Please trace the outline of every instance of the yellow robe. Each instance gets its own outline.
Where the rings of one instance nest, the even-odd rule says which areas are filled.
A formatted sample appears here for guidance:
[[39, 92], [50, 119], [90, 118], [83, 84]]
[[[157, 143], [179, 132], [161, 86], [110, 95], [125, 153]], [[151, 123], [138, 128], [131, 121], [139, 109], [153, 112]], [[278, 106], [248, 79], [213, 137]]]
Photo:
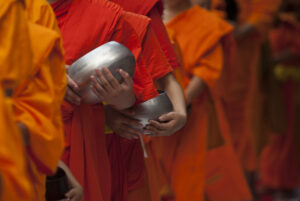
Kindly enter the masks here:
[[12, 0], [0, 1], [0, 22], [1, 32], [0, 45], [0, 201], [32, 201], [32, 190], [31, 185], [26, 173], [25, 152], [21, 136], [15, 124], [12, 108], [12, 101], [11, 96], [21, 79], [27, 77], [28, 69], [30, 69], [32, 65], [31, 58], [31, 52], [25, 11], [21, 1]]
[[64, 145], [63, 132], [60, 110], [60, 105], [63, 99], [65, 90], [66, 83], [64, 61], [61, 39], [52, 9], [46, 1], [40, 0], [26, 1], [26, 5], [29, 21], [29, 31], [33, 53], [33, 58], [34, 66], [31, 72], [31, 78], [23, 81], [16, 91], [14, 98], [16, 121], [24, 123], [28, 128], [30, 132], [30, 142], [27, 151], [29, 156], [28, 161], [29, 167], [29, 171], [35, 192], [35, 200], [41, 201], [45, 199], [45, 183], [46, 175], [54, 173], [63, 150]]

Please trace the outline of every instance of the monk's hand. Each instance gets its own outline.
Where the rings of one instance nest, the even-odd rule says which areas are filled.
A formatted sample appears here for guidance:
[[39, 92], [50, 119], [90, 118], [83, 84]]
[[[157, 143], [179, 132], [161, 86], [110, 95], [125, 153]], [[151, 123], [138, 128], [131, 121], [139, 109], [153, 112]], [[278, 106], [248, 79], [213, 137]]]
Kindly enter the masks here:
[[83, 197], [83, 189], [80, 185], [78, 186], [73, 186], [71, 190], [64, 195], [68, 198], [64, 200], [73, 201], [81, 201]]
[[141, 124], [136, 120], [130, 119], [127, 115], [131, 114], [131, 111], [129, 110], [118, 111], [108, 106], [105, 107], [106, 117], [106, 124], [113, 130], [115, 134], [117, 134], [122, 137], [128, 139], [139, 139], [139, 135], [142, 134], [142, 124]]
[[75, 81], [73, 80], [67, 75], [67, 83], [68, 83], [65, 95], [65, 100], [76, 105], [80, 105], [81, 99], [81, 97], [79, 95], [79, 87]]
[[92, 83], [91, 88], [98, 98], [103, 101], [110, 105], [114, 108], [120, 110], [122, 110], [130, 107], [134, 104], [135, 100], [135, 96], [133, 93], [133, 82], [128, 73], [120, 69], [119, 72], [123, 79], [123, 82], [121, 83], [118, 82], [107, 68], [103, 68], [103, 72], [99, 71], [101, 70], [96, 70], [96, 75], [98, 79], [98, 81], [94, 75], [91, 76]]
[[147, 134], [147, 136], [153, 136], [151, 137], [160, 136], [169, 136], [173, 134], [183, 127], [185, 125], [186, 121], [186, 115], [178, 112], [172, 112], [165, 114], [158, 118], [159, 121], [151, 120], [150, 120], [148, 125], [146, 126], [145, 131]]

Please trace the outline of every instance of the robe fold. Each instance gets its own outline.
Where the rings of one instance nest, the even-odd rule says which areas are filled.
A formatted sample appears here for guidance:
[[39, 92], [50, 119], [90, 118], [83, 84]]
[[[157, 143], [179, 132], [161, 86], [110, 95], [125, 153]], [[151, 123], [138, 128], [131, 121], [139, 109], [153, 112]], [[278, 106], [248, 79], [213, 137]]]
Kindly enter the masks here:
[[[129, 140], [121, 138], [116, 135], [107, 135], [108, 145], [109, 143], [108, 150], [110, 157], [112, 167], [118, 166], [117, 164], [126, 166], [121, 170], [113, 170], [113, 187], [114, 185], [113, 194], [113, 200], [127, 200], [128, 192], [141, 188], [144, 192], [145, 180], [145, 168], [144, 164], [143, 151], [139, 140]], [[133, 13], [128, 12], [124, 12], [124, 18], [130, 23], [137, 33], [142, 49], [140, 57], [138, 61], [138, 67], [144, 67], [152, 78], [156, 76], [158, 77], [163, 74], [167, 74], [173, 70], [164, 56], [157, 39], [150, 25], [150, 19], [147, 17]], [[138, 102], [143, 102], [149, 99], [137, 99]], [[144, 199], [139, 197], [138, 197], [135, 199]]]
[[[160, 7], [161, 9], [161, 2], [158, 0], [147, 0], [143, 1], [131, 0], [111, 0], [114, 2], [120, 5], [124, 10], [138, 14], [147, 16], [147, 17], [151, 18], [150, 24], [157, 38], [166, 57], [170, 65], [174, 68], [178, 68], [180, 64], [179, 63], [176, 56], [169, 39], [168, 36], [166, 29], [162, 21]], [[158, 79], [166, 75], [162, 72], [160, 76], [154, 79]]]
[[18, 86], [22, 80], [28, 78], [30, 70], [32, 66], [32, 60], [31, 47], [29, 41], [29, 37], [25, 7], [22, 1], [12, 0], [0, 2], [0, 26], [1, 28], [0, 51], [0, 125], [0, 201], [31, 201], [33, 197], [32, 186], [26, 171], [25, 150], [23, 140], [14, 120], [13, 105], [11, 97], [14, 91]]
[[[84, 200], [89, 201], [97, 200], [110, 201], [112, 194], [111, 185], [118, 185], [111, 182], [111, 170], [113, 171], [119, 167], [123, 167], [121, 162], [110, 166], [106, 145], [104, 130], [105, 121], [103, 108], [101, 104], [91, 105], [82, 104], [77, 106], [64, 102], [62, 107], [65, 129], [65, 150], [63, 159], [69, 167], [83, 187], [85, 191]], [[109, 41], [113, 40], [121, 43], [131, 50], [138, 62], [142, 51], [138, 36], [135, 31], [127, 21], [125, 15], [119, 6], [111, 2], [100, 0], [87, 1], [81, 0], [75, 0], [73, 1], [59, 1], [52, 5], [57, 17], [64, 41], [64, 46], [66, 53], [65, 59], [67, 64], [71, 64], [86, 53], [99, 46]], [[157, 94], [152, 80], [145, 66], [138, 65], [133, 79], [134, 85], [134, 92], [138, 102], [142, 100], [146, 100], [153, 97]], [[114, 152], [110, 153], [110, 160], [113, 160], [112, 156], [116, 156]], [[93, 23], [96, 18], [98, 23]], [[93, 116], [92, 120], [89, 118]]]
[[[35, 200], [45, 200], [45, 185], [46, 175], [50, 174], [54, 174], [63, 150], [63, 130], [60, 109], [60, 105], [64, 96], [66, 81], [62, 47], [60, 35], [56, 23], [54, 14], [46, 1], [26, 1], [27, 8], [28, 22], [30, 40], [33, 52], [33, 67], [30, 72], [31, 77], [23, 81], [17, 88], [13, 98], [15, 121], [21, 122], [27, 126], [30, 134], [29, 146], [27, 147], [28, 159], [28, 173], [32, 181], [35, 192]], [[45, 18], [52, 19], [53, 24], [43, 24]], [[30, 9], [33, 4], [36, 5], [34, 9]], [[44, 41], [37, 40], [42, 37]], [[48, 12], [43, 11], [48, 10]]]
[[[271, 119], [273, 116], [273, 120], [269, 120], [268, 131], [269, 142], [262, 152], [261, 159], [261, 172], [262, 184], [270, 188], [279, 189], [295, 189], [299, 186], [300, 180], [299, 169], [300, 159], [298, 154], [297, 156], [297, 137], [299, 134], [296, 130], [297, 119], [296, 116], [296, 107], [300, 104], [297, 100], [297, 92], [299, 95], [299, 80], [297, 81], [297, 75], [299, 76], [299, 70], [300, 62], [299, 58], [300, 52], [300, 42], [299, 37], [300, 25], [295, 18], [286, 15], [282, 15], [279, 26], [270, 31], [270, 35], [269, 38], [273, 56], [278, 56], [285, 51], [290, 51], [296, 56], [294, 59], [290, 59], [284, 62], [279, 63], [271, 73], [275, 73], [276, 80], [274, 85], [278, 85], [279, 86], [274, 95], [270, 94], [270, 105], [274, 105], [277, 107], [270, 108]], [[281, 96], [283, 97], [283, 102], [279, 105], [275, 103]], [[276, 74], [276, 70], [281, 69], [279, 73]], [[283, 113], [279, 113], [276, 111], [283, 111]], [[278, 120], [274, 119], [274, 114]], [[297, 71], [292, 71], [298, 69], [298, 75]], [[283, 110], [278, 109], [283, 107]], [[271, 124], [274, 122], [276, 125]]]
[[268, 32], [272, 23], [274, 16], [280, 5], [281, 0], [271, 1], [259, 0], [261, 1], [249, 0], [246, 1], [242, 0], [237, 0], [239, 8], [238, 24], [241, 25], [248, 23], [253, 24], [256, 30], [237, 43], [238, 58], [240, 63], [240, 66], [243, 70], [241, 76], [240, 88], [245, 88], [242, 90], [247, 92], [246, 93], [244, 101], [246, 105], [245, 116], [245, 124], [244, 131], [240, 133], [241, 142], [237, 141], [235, 149], [243, 166], [246, 171], [255, 171], [257, 168], [257, 155], [262, 145], [260, 138], [265, 135], [263, 133], [263, 127], [262, 102], [263, 102], [261, 90], [259, 88], [259, 79], [260, 69], [259, 65], [260, 57], [260, 47]]
[[[201, 94], [191, 103], [191, 112], [188, 117], [188, 121], [186, 125], [183, 129], [173, 136], [153, 140], [158, 163], [162, 163], [162, 168], [171, 184], [176, 200], [204, 200], [205, 195], [210, 200], [234, 200], [251, 199], [250, 193], [238, 161], [233, 151], [230, 138], [230, 132], [221, 99], [222, 95], [218, 90], [218, 83], [223, 71], [225, 50], [223, 44], [223, 39], [227, 37], [232, 31], [232, 27], [218, 17], [199, 7], [197, 6], [185, 11], [174, 17], [171, 21], [167, 23], [167, 27], [173, 31], [179, 47], [182, 51], [183, 71], [180, 78], [183, 83], [185, 88], [193, 76], [197, 76], [203, 80], [207, 86]], [[220, 157], [226, 157], [227, 160], [219, 163], [217, 162]]]

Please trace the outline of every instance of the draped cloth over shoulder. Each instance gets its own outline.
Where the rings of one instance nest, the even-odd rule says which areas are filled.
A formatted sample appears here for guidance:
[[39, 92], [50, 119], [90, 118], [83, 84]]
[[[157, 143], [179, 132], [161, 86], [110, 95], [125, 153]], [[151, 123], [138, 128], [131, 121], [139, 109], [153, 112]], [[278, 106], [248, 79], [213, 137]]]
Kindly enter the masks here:
[[[23, 2], [15, 0], [0, 1], [0, 25], [1, 29], [0, 50], [0, 131], [0, 178], [1, 182], [0, 189], [0, 200], [11, 201], [31, 201], [33, 197], [32, 187], [26, 171], [25, 151], [23, 141], [14, 120], [13, 107], [11, 96], [22, 80], [28, 78], [30, 70], [32, 67], [32, 60], [31, 47], [29, 42], [29, 38], [26, 14]], [[23, 68], [19, 68], [21, 64]]]
[[[174, 68], [178, 68], [180, 64], [179, 63], [176, 56], [169, 39], [167, 33], [165, 26], [163, 24], [161, 17], [161, 12], [160, 10], [161, 6], [160, 1], [156, 0], [147, 0], [143, 1], [135, 0], [111, 0], [114, 2], [118, 4], [127, 11], [138, 14], [147, 16], [151, 19], [150, 24], [156, 36], [165, 55], [170, 65]], [[159, 76], [158, 77], [154, 77], [154, 79], [158, 79], [161, 78], [166, 75], [162, 68], [161, 71], [163, 72], [158, 72]]]
[[[83, 105], [77, 106], [64, 102], [62, 106], [62, 110], [64, 118], [65, 132], [65, 150], [63, 159], [70, 168], [85, 190], [84, 200], [89, 201], [94, 201], [98, 200], [111, 201], [111, 169], [107, 152], [104, 131], [104, 111], [101, 104], [95, 105]], [[76, 0], [72, 1], [59, 1], [53, 5], [64, 40], [64, 46], [66, 53], [65, 59], [67, 64], [71, 64], [86, 53], [107, 42], [113, 40], [121, 43], [131, 50], [138, 62], [141, 55], [141, 45], [138, 37], [135, 31], [127, 21], [121, 8], [117, 5], [107, 1], [99, 0], [88, 1], [82, 0]], [[146, 100], [156, 95], [155, 87], [151, 78], [144, 66], [138, 65], [133, 79], [134, 83], [134, 92], [138, 101]], [[94, 19], [97, 19], [97, 23], [94, 23]], [[112, 171], [118, 167], [114, 166]], [[89, 119], [93, 115], [93, 120]]]
[[[192, 107], [187, 124], [183, 129], [173, 136], [166, 138], [162, 137], [153, 141], [155, 149], [157, 161], [163, 172], [167, 173], [166, 179], [170, 181], [172, 189], [177, 200], [204, 200], [205, 195], [213, 200], [220, 200], [220, 198], [210, 196], [218, 193], [224, 188], [223, 196], [226, 188], [234, 192], [230, 187], [233, 181], [240, 182], [241, 186], [234, 185], [242, 190], [242, 195], [232, 195], [228, 194], [222, 199], [233, 200], [233, 196], [241, 196], [236, 199], [247, 199], [251, 197], [237, 159], [232, 150], [229, 130], [226, 118], [224, 114], [220, 94], [215, 90], [218, 84], [217, 79], [220, 78], [224, 64], [224, 53], [222, 41], [226, 36], [232, 32], [232, 27], [218, 17], [199, 7], [197, 6], [185, 11], [174, 17], [171, 21], [167, 23], [167, 27], [172, 31], [181, 50], [183, 66], [181, 78], [184, 88], [188, 86], [191, 77], [196, 76], [202, 79], [207, 86], [199, 97], [194, 100], [191, 105]], [[222, 153], [230, 160], [231, 164], [228, 163], [220, 164], [213, 163]], [[217, 175], [222, 175], [215, 184], [208, 182], [215, 179]], [[228, 168], [232, 165], [237, 172], [228, 172]], [[164, 196], [163, 191], [159, 196]], [[216, 154], [212, 155], [213, 150]]]

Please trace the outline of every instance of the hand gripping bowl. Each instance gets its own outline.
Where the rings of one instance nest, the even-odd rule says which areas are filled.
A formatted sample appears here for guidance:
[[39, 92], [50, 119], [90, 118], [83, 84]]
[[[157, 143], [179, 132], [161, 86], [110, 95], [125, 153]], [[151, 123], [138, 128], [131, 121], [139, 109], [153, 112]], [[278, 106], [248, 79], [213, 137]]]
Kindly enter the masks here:
[[162, 115], [173, 111], [173, 106], [168, 96], [165, 92], [159, 92], [161, 93], [157, 96], [149, 100], [139, 104], [133, 107], [134, 115], [130, 116], [134, 119], [138, 120], [143, 126], [144, 127], [149, 124], [148, 120], [158, 120], [158, 118]]
[[100, 102], [100, 101], [90, 88], [90, 76], [94, 74], [96, 69], [100, 70], [104, 67], [107, 67], [115, 78], [120, 82], [123, 80], [117, 69], [121, 69], [128, 73], [131, 77], [135, 74], [136, 62], [133, 54], [126, 47], [119, 43], [114, 41], [111, 41], [100, 46], [96, 48], [80, 58], [71, 65], [68, 69], [68, 74], [78, 85], [80, 89], [80, 94], [82, 98], [82, 103], [95, 104]]

